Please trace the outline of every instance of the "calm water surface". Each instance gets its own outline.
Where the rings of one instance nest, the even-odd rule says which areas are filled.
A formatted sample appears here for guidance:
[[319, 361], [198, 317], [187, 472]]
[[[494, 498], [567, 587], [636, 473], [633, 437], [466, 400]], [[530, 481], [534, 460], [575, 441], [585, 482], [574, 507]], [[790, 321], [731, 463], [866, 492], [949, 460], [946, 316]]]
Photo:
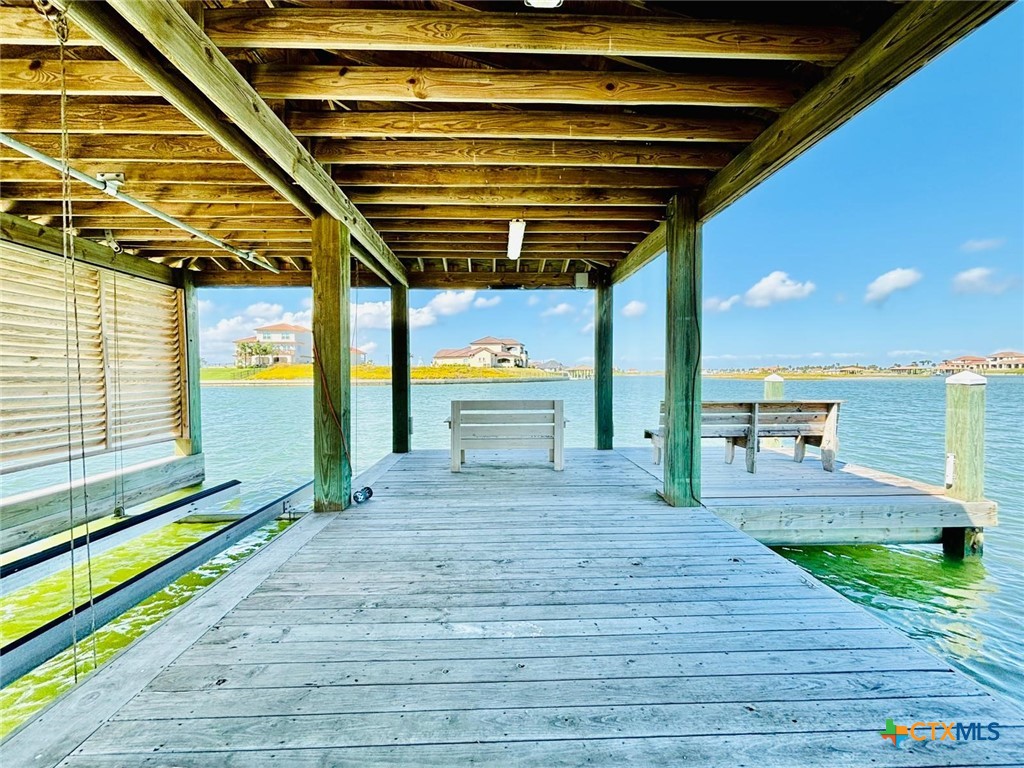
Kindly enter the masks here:
[[[986, 495], [1000, 503], [1000, 527], [986, 531], [984, 559], [967, 563], [946, 562], [936, 546], [875, 546], [781, 548], [782, 554], [988, 686], [1024, 703], [1024, 439], [1024, 377], [990, 377], [987, 394]], [[310, 478], [312, 462], [312, 389], [308, 386], [203, 387], [203, 434], [208, 481], [215, 482], [236, 478], [245, 482], [244, 497], [254, 503], [285, 492]], [[795, 399], [844, 398], [840, 423], [841, 458], [938, 485], [943, 482], [945, 386], [941, 378], [896, 380], [787, 381], [786, 395]], [[444, 421], [452, 398], [563, 398], [569, 423], [565, 441], [568, 447], [590, 447], [593, 443], [593, 391], [591, 381], [526, 383], [421, 385], [413, 386], [414, 448], [447, 448], [448, 432]], [[390, 387], [358, 386], [353, 397], [354, 461], [357, 472], [368, 467], [390, 451]], [[656, 422], [664, 381], [659, 377], [616, 377], [615, 382], [615, 441], [618, 446], [643, 446], [642, 428]], [[704, 379], [705, 399], [754, 399], [762, 393], [761, 381]], [[61, 478], [51, 470], [7, 478], [5, 494]], [[89, 471], [99, 471], [107, 459], [93, 459]]]

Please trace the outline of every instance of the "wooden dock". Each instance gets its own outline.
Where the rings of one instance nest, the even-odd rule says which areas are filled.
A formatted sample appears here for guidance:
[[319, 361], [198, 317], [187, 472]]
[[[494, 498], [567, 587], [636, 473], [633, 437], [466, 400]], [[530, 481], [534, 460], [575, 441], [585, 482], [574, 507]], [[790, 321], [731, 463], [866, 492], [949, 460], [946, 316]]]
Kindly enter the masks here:
[[[758, 473], [747, 473], [741, 457], [726, 465], [721, 441], [704, 441], [702, 466], [702, 502], [709, 510], [759, 541], [769, 545], [863, 544], [868, 543], [903, 544], [941, 543], [943, 528], [990, 528], [998, 525], [998, 505], [992, 500], [962, 501], [948, 496], [943, 488], [862, 466], [838, 461], [834, 472], [824, 472], [819, 457], [808, 454], [802, 463], [793, 462], [791, 449], [763, 449], [758, 454]], [[661, 483], [664, 467], [653, 463], [650, 449], [624, 448], [619, 451]]]
[[[427, 451], [390, 457], [373, 470], [374, 500], [344, 513], [312, 514], [181, 610], [0, 747], [3, 765], [123, 768], [128, 766], [239, 767], [534, 765], [539, 766], [920, 766], [1024, 764], [1024, 712], [989, 692], [706, 509], [671, 509], [658, 498], [651, 465], [621, 451], [569, 450], [564, 472], [553, 472], [545, 457], [471, 455], [461, 474], [449, 472], [447, 451]], [[904, 726], [919, 722], [999, 723], [998, 741], [906, 741], [898, 747], [880, 737], [888, 719]], [[773, 476], [765, 462], [760, 483]]]

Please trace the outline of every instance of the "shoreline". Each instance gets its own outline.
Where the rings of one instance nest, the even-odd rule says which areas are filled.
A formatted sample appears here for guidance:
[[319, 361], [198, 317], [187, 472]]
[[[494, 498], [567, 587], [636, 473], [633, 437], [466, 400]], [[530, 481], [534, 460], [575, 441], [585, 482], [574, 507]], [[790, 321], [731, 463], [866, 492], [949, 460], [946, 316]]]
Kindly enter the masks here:
[[[490, 378], [469, 378], [415, 379], [411, 380], [412, 385], [485, 384], [498, 384], [567, 381], [573, 381], [566, 377], [557, 376], [553, 377], [543, 376], [539, 377], [505, 378], [498, 379]], [[214, 380], [200, 381], [200, 386], [225, 386], [229, 387], [246, 386], [312, 386], [315, 379], [306, 379]], [[386, 379], [361, 379], [353, 378], [351, 381], [354, 386], [391, 386], [391, 381]]]

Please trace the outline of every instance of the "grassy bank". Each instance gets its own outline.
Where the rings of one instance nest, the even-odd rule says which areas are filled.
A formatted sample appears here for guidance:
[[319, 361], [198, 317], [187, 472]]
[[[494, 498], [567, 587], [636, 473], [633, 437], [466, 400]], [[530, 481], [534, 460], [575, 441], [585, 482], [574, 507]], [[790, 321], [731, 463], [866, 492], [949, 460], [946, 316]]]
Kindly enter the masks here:
[[[460, 365], [422, 366], [410, 369], [412, 381], [508, 381], [543, 380], [553, 378], [550, 373], [534, 369], [510, 369], [478, 368]], [[210, 383], [237, 382], [263, 382], [312, 381], [314, 376], [312, 364], [296, 364], [257, 368], [209, 367], [201, 370], [201, 381]], [[380, 382], [389, 382], [391, 378], [391, 367], [366, 364], [352, 366], [353, 381]]]

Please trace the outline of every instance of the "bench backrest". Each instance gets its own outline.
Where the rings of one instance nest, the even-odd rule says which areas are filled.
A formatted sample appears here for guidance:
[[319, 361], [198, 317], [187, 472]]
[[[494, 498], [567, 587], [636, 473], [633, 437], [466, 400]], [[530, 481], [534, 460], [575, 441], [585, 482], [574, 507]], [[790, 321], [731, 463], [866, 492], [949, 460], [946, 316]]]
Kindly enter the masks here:
[[557, 430], [561, 431], [564, 424], [562, 400], [452, 400], [451, 405], [451, 428], [460, 432], [462, 437], [487, 439], [496, 438], [518, 438], [527, 439], [544, 438], [553, 439]]
[[[761, 434], [782, 433], [823, 434], [830, 415], [843, 402], [838, 400], [793, 401], [771, 400], [758, 400], [745, 402], [727, 401], [702, 401], [702, 433], [706, 436], [726, 436], [731, 432], [739, 433], [751, 425], [755, 411], [758, 429]], [[665, 427], [665, 402], [661, 401], [659, 427]]]

